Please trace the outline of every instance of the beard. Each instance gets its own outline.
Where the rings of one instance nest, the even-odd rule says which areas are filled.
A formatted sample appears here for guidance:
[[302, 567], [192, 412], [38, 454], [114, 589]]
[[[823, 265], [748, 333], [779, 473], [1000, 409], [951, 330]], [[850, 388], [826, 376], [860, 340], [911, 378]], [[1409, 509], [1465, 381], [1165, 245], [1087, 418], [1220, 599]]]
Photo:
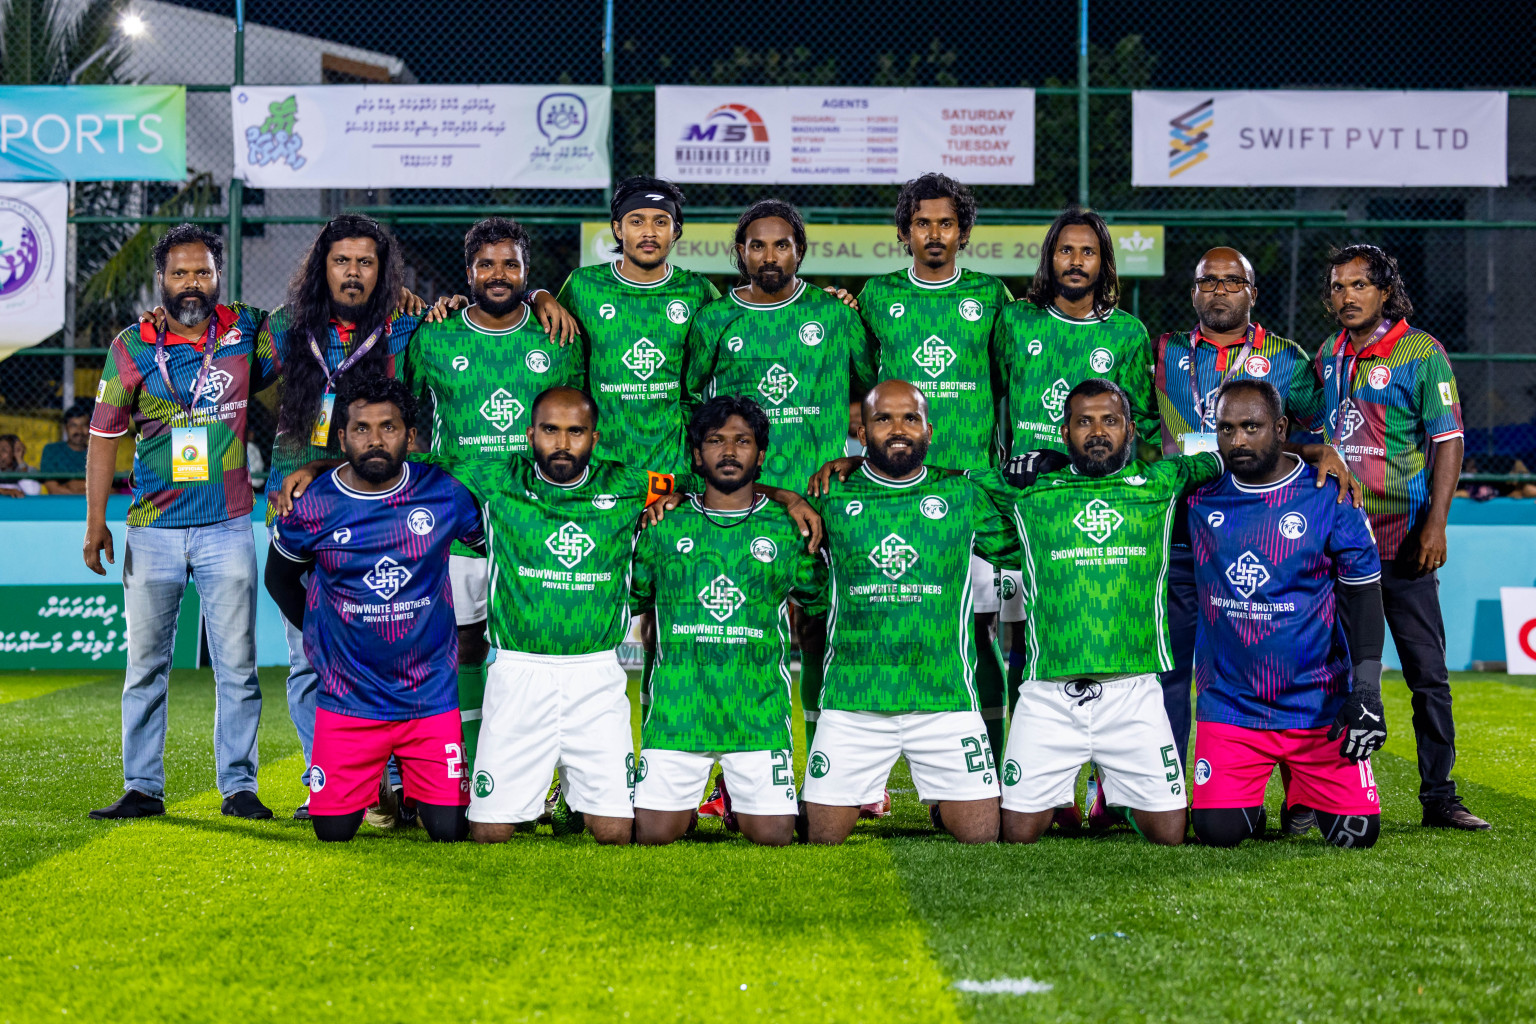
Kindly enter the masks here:
[[333, 294], [331, 301], [332, 312], [338, 319], [355, 323], [360, 315], [366, 309], [370, 297], [360, 285], [348, 282], [337, 295]]
[[404, 451], [398, 454], [385, 449], [376, 448], [368, 450], [356, 457], [349, 456], [349, 460], [356, 476], [372, 484], [381, 484], [391, 479], [399, 473], [404, 460]]
[[1231, 306], [1226, 308], [1201, 310], [1199, 314], [1199, 319], [1202, 326], [1213, 333], [1228, 333], [1248, 324], [1249, 310]]
[[1058, 295], [1070, 302], [1075, 302], [1080, 300], [1092, 293], [1097, 282], [1096, 278], [1086, 280], [1086, 283], [1071, 283], [1058, 277], [1056, 284]]
[[1123, 469], [1131, 461], [1132, 451], [1131, 439], [1128, 435], [1119, 448], [1114, 448], [1105, 440], [1100, 444], [1101, 438], [1095, 436], [1083, 450], [1078, 450], [1069, 443], [1069, 456], [1073, 466], [1079, 474], [1093, 478], [1109, 476]]
[[733, 459], [723, 459], [712, 468], [701, 463], [697, 465], [698, 472], [710, 486], [728, 496], [753, 483], [761, 473], [760, 466], [744, 467], [744, 472], [733, 478], [718, 476], [718, 470], [728, 467], [742, 467], [741, 463]]
[[931, 443], [926, 438], [900, 438], [910, 443], [910, 447], [892, 452], [889, 446], [894, 438], [887, 438], [883, 444], [871, 443], [867, 445], [865, 456], [867, 461], [874, 467], [876, 471], [889, 478], [902, 478], [912, 473], [923, 464]]
[[[526, 291], [513, 286], [511, 282], [503, 279], [495, 279], [482, 286], [477, 285], [472, 288], [472, 298], [482, 311], [493, 317], [499, 318], [505, 316], [522, 304]], [[492, 285], [504, 285], [510, 290], [509, 296], [502, 300], [492, 299], [486, 292]]]
[[183, 326], [190, 327], [198, 325], [206, 320], [213, 314], [217, 299], [217, 291], [211, 296], [198, 291], [188, 290], [173, 294], [167, 289], [162, 289], [162, 304], [172, 319]]
[[536, 451], [535, 460], [540, 471], [549, 481], [560, 484], [568, 483], [580, 477], [589, 465], [591, 458], [590, 452], [578, 458], [567, 452], [561, 451], [547, 457]]
[[762, 291], [768, 294], [776, 294], [784, 289], [790, 277], [778, 265], [768, 265], [761, 268], [755, 273], [749, 275], [750, 280]]
[[1281, 446], [1277, 442], [1264, 449], [1246, 449], [1253, 457], [1232, 457], [1236, 452], [1224, 456], [1234, 476], [1241, 480], [1250, 481], [1261, 479], [1273, 471], [1278, 464], [1281, 453]]

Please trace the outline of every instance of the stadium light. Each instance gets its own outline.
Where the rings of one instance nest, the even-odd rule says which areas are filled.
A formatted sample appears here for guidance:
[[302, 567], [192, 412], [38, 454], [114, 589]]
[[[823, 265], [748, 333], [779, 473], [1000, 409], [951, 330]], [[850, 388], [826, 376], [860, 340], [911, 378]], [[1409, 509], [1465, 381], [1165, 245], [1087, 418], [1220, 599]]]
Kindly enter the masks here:
[[119, 28], [125, 35], [131, 38], [137, 38], [145, 33], [147, 26], [143, 18], [135, 12], [125, 12], [119, 20]]

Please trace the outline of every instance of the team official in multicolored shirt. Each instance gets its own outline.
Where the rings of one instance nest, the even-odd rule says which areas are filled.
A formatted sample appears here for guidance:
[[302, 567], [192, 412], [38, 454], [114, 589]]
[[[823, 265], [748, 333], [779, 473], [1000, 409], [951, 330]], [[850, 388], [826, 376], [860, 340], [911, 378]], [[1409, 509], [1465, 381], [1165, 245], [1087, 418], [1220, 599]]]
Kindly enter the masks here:
[[166, 705], [173, 639], [187, 580], [195, 581], [207, 629], [217, 695], [214, 743], [223, 814], [251, 818], [273, 817], [257, 796], [257, 733], [262, 701], [256, 673], [256, 559], [250, 519], [253, 501], [246, 456], [248, 401], [275, 378], [272, 354], [256, 334], [264, 312], [243, 304], [218, 304], [224, 253], [223, 239], [199, 227], [183, 223], [162, 235], [153, 248], [156, 277], [169, 318], [166, 330], [149, 323], [135, 324], [114, 338], [98, 390], [88, 454], [85, 564], [103, 576], [102, 557], [114, 562], [113, 539], [104, 519], [121, 437], [134, 434], [133, 501], [129, 509], [123, 576], [125, 617], [131, 625], [122, 705], [125, 794], [111, 806], [91, 812], [93, 819], [138, 817], [164, 814]]
[[1385, 613], [1411, 693], [1425, 826], [1480, 830], [1491, 826], [1465, 809], [1450, 777], [1455, 758], [1452, 700], [1445, 660], [1445, 631], [1439, 603], [1437, 571], [1447, 559], [1446, 522], [1461, 467], [1464, 441], [1457, 385], [1446, 352], [1437, 339], [1407, 323], [1413, 311], [1396, 262], [1379, 247], [1356, 244], [1330, 253], [1323, 298], [1342, 329], [1319, 349], [1316, 367], [1323, 382], [1326, 432], [1364, 487], [1365, 501], [1382, 560], [1382, 590]]

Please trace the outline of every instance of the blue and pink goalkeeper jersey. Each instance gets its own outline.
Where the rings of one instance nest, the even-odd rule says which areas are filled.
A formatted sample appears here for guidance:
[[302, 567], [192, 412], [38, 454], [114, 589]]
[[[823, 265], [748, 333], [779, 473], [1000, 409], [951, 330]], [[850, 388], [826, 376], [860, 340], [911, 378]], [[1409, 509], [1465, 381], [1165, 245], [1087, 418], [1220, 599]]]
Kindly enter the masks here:
[[1332, 480], [1318, 489], [1313, 467], [1299, 462], [1280, 482], [1258, 488], [1240, 483], [1230, 472], [1198, 490], [1188, 498], [1199, 605], [1196, 675], [1198, 720], [1269, 730], [1313, 728], [1331, 723], [1350, 689], [1351, 661], [1335, 609], [1334, 581], [1366, 583], [1380, 578], [1380, 563], [1367, 516], [1348, 502], [1337, 504], [1338, 485]]
[[345, 486], [336, 470], [318, 477], [295, 503], [293, 512], [274, 523], [273, 542], [279, 553], [295, 561], [316, 563], [305, 600], [304, 648], [320, 679], [319, 706], [331, 712], [362, 718], [393, 721], [427, 717], [457, 709], [457, 633], [448, 570], [449, 547], [455, 539], [483, 551], [484, 541], [478, 509], [468, 490], [439, 468], [406, 462], [400, 483], [386, 492], [366, 493]]

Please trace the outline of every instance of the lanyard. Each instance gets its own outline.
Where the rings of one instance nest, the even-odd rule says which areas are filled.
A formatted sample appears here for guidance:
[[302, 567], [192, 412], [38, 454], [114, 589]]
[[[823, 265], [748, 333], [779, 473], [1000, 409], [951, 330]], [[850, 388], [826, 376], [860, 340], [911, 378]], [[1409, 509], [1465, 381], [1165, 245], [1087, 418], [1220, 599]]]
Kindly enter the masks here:
[[201, 395], [208, 377], [217, 346], [215, 338], [217, 327], [217, 314], [210, 317], [204, 344], [204, 353], [202, 362], [192, 388], [190, 401], [183, 403], [173, 383], [168, 370], [168, 358], [166, 352], [166, 343], [167, 335], [163, 332], [157, 332], [155, 347], [156, 362], [171, 399], [182, 410], [190, 426], [192, 409]]
[[[1197, 369], [1196, 367], [1200, 329], [1198, 325], [1190, 332], [1191, 348], [1189, 367], [1189, 379], [1194, 412], [1197, 420], [1202, 428], [1206, 425], [1208, 414], [1214, 410], [1205, 409], [1203, 397], [1199, 392]], [[1250, 322], [1247, 329], [1244, 343], [1235, 360], [1230, 364], [1220, 378], [1216, 390], [1241, 372], [1256, 344], [1261, 347], [1264, 339], [1263, 328]]]
[[308, 337], [311, 350], [316, 360], [326, 370], [327, 378], [324, 392], [329, 395], [334, 389], [334, 381], [344, 374], [361, 360], [380, 339], [387, 325], [383, 324], [374, 330], [365, 341], [345, 357], [334, 372], [330, 371], [325, 356], [312, 333]]
[[1354, 378], [1360, 355], [1387, 334], [1393, 325], [1393, 321], [1384, 318], [1367, 343], [1358, 350], [1347, 366], [1348, 382], [1342, 374], [1346, 373], [1345, 360], [1345, 351], [1349, 347], [1347, 330], [1341, 332], [1334, 356], [1334, 377], [1336, 389], [1339, 399], [1334, 420], [1335, 438], [1344, 430], [1345, 422], [1344, 418], [1353, 402]]

